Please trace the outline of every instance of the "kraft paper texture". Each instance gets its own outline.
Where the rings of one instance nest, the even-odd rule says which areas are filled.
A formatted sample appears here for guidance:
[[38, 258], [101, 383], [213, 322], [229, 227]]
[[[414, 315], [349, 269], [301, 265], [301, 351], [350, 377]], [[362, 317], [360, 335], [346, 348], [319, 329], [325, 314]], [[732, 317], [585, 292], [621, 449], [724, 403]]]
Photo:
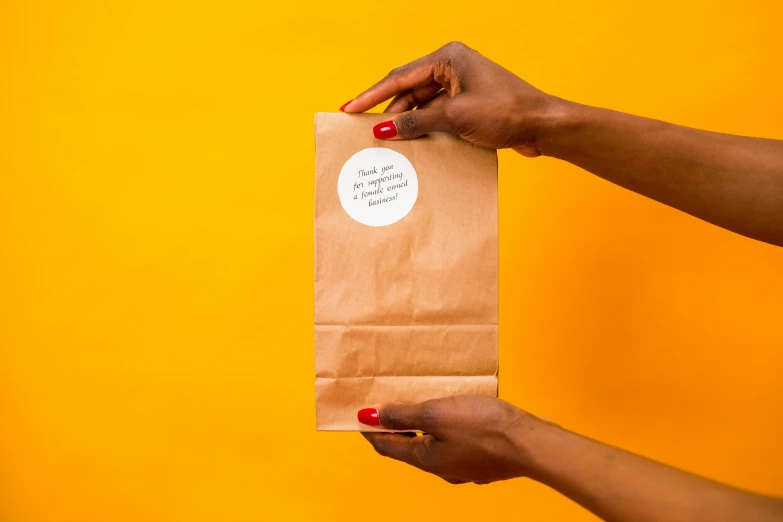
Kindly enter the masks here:
[[[498, 333], [497, 152], [479, 147], [459, 138], [439, 133], [413, 140], [375, 140], [372, 125], [390, 118], [383, 114], [318, 113], [316, 117], [315, 258], [315, 364], [316, 418], [317, 430], [376, 431], [357, 422], [357, 410], [385, 402], [415, 402], [458, 394], [497, 395]], [[419, 185], [417, 202], [405, 217], [389, 226], [371, 227], [353, 220], [343, 208], [338, 197], [337, 182], [342, 167], [354, 153], [369, 147], [387, 147], [404, 155], [416, 169]]]

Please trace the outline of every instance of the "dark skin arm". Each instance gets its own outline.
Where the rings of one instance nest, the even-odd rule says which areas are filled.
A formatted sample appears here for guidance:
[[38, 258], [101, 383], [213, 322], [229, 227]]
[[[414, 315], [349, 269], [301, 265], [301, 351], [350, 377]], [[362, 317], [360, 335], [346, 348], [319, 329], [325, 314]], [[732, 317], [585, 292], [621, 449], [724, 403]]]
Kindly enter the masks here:
[[[462, 44], [452, 43], [429, 55], [397, 69], [344, 107], [345, 112], [363, 112], [393, 97], [385, 112], [397, 114], [375, 128], [376, 136], [383, 139], [410, 139], [432, 132], [451, 132], [484, 147], [513, 149], [528, 157], [544, 155], [566, 160], [616, 184], [748, 237], [783, 247], [783, 142], [713, 133], [573, 103], [546, 94]], [[454, 483], [483, 483], [525, 476], [550, 486], [606, 520], [657, 522], [701, 521], [722, 522], [762, 522], [783, 520], [783, 500], [747, 492], [701, 478], [567, 431], [495, 398], [464, 396], [425, 402], [417, 405], [379, 405], [379, 425], [390, 429], [423, 431], [427, 435], [414, 437], [398, 433], [368, 433], [364, 434], [380, 454], [408, 463]]]
[[395, 114], [382, 137], [397, 133], [392, 139], [406, 139], [437, 131], [451, 132], [480, 145], [492, 148], [512, 148], [526, 156], [546, 155], [565, 160], [616, 184], [734, 232], [783, 247], [783, 141], [736, 136], [699, 130], [565, 101], [538, 90], [510, 72], [462, 44], [453, 43], [394, 71], [344, 107], [345, 112], [363, 112], [388, 99], [394, 98], [385, 111]]
[[704, 131], [602, 109], [566, 103], [569, 113], [560, 124], [562, 128], [537, 141], [538, 150], [543, 154], [563, 159], [618, 185], [737, 233], [783, 247], [783, 141], [730, 135]]
[[413, 437], [403, 433], [363, 433], [380, 454], [402, 461], [456, 484], [470, 482], [483, 484], [518, 477], [528, 477], [550, 486], [605, 520], [623, 522], [675, 522], [698, 521], [723, 522], [769, 522], [783, 520], [783, 500], [737, 489], [696, 476], [579, 435], [542, 420], [498, 399], [481, 396], [460, 396], [413, 404], [389, 404], [378, 407], [381, 427], [400, 430], [422, 430], [426, 435]]

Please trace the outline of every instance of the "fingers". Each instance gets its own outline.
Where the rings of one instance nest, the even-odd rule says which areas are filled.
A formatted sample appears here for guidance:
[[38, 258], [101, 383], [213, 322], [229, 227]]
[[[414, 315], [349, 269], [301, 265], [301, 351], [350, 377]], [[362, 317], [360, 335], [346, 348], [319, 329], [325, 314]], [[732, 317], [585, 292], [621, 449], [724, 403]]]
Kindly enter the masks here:
[[405, 65], [394, 69], [388, 75], [368, 89], [357, 96], [354, 100], [344, 107], [344, 111], [350, 113], [363, 112], [404, 91], [424, 83], [433, 78], [434, 72], [434, 61], [428, 55]]
[[376, 426], [399, 431], [420, 431], [430, 433], [436, 432], [434, 410], [432, 406], [433, 400], [422, 403], [413, 404], [401, 403], [390, 403], [381, 405], [377, 407], [366, 408], [359, 410], [357, 416], [360, 423], [371, 426]]
[[388, 113], [397, 113], [411, 110], [425, 102], [431, 98], [441, 90], [442, 86], [433, 80], [425, 82], [425, 83], [403, 92], [397, 95], [383, 112]]
[[440, 475], [439, 476], [439, 477], [450, 484], [455, 485], [459, 485], [468, 483], [469, 481], [461, 479], [448, 476]]
[[420, 85], [436, 80], [442, 87], [450, 82], [451, 72], [449, 68], [441, 67], [442, 63], [457, 55], [464, 54], [468, 48], [463, 44], [456, 42], [452, 42], [431, 53], [408, 64], [394, 69], [384, 78], [358, 96], [342, 108], [346, 112], [353, 113], [366, 111], [382, 102]]
[[375, 137], [379, 139], [406, 139], [415, 138], [431, 132], [454, 132], [454, 128], [446, 111], [447, 103], [440, 103], [434, 107], [401, 113], [391, 120], [376, 125], [373, 129]]
[[451, 94], [446, 90], [442, 90], [434, 96], [423, 102], [418, 105], [418, 110], [434, 107], [440, 104], [445, 102], [451, 98]]
[[395, 433], [361, 433], [380, 455], [400, 461], [416, 467], [424, 471], [433, 472], [434, 458], [433, 446], [437, 441], [430, 435], [411, 437]]
[[378, 407], [379, 421], [381, 426], [395, 430], [415, 430], [430, 433], [437, 429], [434, 425], [431, 405], [427, 402], [415, 404], [397, 403], [384, 404]]
[[429, 473], [433, 473], [450, 484], [458, 485], [470, 482], [461, 478], [439, 473], [439, 459], [443, 450], [440, 446], [441, 442], [430, 435], [416, 436], [411, 437], [408, 433], [379, 433], [365, 432], [361, 434], [371, 443], [378, 454], [403, 462]]
[[393, 69], [388, 75], [339, 109], [349, 113], [356, 113], [363, 112], [405, 91], [430, 81], [435, 80], [448, 89], [447, 85], [450, 84], [452, 72], [450, 67], [443, 67], [443, 63], [449, 63], [464, 57], [471, 49], [459, 42], [450, 42], [432, 53], [400, 67]]

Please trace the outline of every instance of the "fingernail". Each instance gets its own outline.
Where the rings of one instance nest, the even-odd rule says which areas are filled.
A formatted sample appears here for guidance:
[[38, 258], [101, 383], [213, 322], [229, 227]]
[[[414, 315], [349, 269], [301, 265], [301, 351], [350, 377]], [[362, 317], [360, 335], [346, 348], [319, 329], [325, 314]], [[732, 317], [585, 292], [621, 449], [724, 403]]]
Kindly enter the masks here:
[[387, 139], [395, 137], [398, 133], [397, 131], [396, 124], [391, 120], [382, 122], [374, 126], [373, 129], [374, 136], [378, 139]]
[[355, 100], [351, 99], [340, 107], [339, 110], [342, 112], [344, 112], [345, 108], [353, 101]]
[[359, 422], [363, 424], [372, 426], [376, 426], [380, 425], [379, 415], [376, 408], [365, 408], [358, 411], [357, 417]]

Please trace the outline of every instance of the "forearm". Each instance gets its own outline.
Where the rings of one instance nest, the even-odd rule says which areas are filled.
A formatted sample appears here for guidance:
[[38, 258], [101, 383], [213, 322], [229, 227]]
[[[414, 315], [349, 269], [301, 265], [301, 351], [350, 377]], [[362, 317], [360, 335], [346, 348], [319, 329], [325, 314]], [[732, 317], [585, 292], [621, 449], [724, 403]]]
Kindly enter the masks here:
[[609, 181], [722, 227], [759, 240], [783, 246], [783, 141], [729, 135], [698, 130], [649, 119], [557, 100], [543, 127], [542, 136], [537, 142], [539, 153], [568, 161]]
[[697, 521], [724, 522], [762, 522], [783, 520], [783, 501], [729, 487], [676, 469], [578, 435], [558, 427], [537, 421], [522, 424], [515, 433], [524, 454], [528, 456], [531, 471], [529, 477], [555, 489], [605, 520], [620, 522], [674, 522]]

